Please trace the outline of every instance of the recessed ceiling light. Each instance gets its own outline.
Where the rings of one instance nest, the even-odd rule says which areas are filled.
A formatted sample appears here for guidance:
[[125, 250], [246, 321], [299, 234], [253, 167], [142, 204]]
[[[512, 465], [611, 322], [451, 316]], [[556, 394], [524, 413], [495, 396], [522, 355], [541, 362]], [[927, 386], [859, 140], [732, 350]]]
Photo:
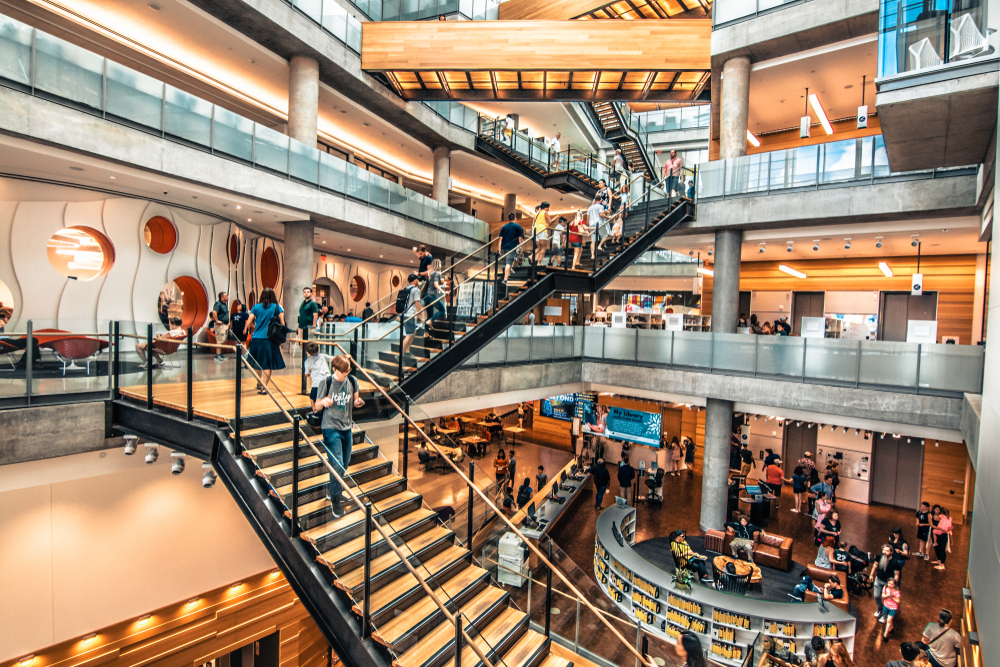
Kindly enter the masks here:
[[84, 169], [79, 167], [71, 166], [69, 168], [70, 170], [79, 171], [84, 171]]
[[253, 59], [251, 59], [249, 60], [250, 64], [255, 64], [255, 60]]
[[161, 7], [158, 5], [154, 3], [149, 3], [148, 6], [151, 9], [155, 11], [160, 11]]
[[247, 219], [248, 222], [252, 222], [252, 219], [250, 218]]
[[326, 244], [326, 241], [322, 241], [323, 244]]
[[[110, 176], [111, 181], [112, 180], [116, 180], [116, 177], [114, 176]], [[944, 230], [942, 231], [946, 231], [948, 230]]]
[[384, 257], [382, 256], [384, 255], [380, 255], [380, 258]]
[[239, 206], [238, 204], [236, 207], [237, 210], [240, 210], [241, 208], [240, 204]]
[[370, 126], [370, 123], [366, 122], [362, 122], [363, 126], [368, 127]]

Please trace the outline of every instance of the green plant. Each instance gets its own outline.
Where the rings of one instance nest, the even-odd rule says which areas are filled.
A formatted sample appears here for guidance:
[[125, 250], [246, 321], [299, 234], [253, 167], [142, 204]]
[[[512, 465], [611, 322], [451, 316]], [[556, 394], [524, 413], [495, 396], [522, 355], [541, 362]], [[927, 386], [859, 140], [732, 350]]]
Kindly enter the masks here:
[[689, 589], [695, 581], [696, 579], [695, 573], [690, 569], [686, 568], [678, 568], [673, 575], [673, 582], [676, 587], [680, 589]]

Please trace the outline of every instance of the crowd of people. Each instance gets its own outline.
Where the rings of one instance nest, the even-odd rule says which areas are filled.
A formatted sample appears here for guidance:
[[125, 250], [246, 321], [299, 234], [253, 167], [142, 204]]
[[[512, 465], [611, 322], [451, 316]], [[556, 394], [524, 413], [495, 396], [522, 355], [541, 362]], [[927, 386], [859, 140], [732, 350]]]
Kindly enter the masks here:
[[750, 314], [749, 319], [745, 313], [741, 313], [738, 319], [737, 328], [749, 329], [749, 333], [760, 335], [769, 335], [788, 336], [792, 334], [792, 328], [788, 321], [787, 316], [782, 316], [778, 318], [773, 322], [767, 321], [761, 323], [756, 314]]

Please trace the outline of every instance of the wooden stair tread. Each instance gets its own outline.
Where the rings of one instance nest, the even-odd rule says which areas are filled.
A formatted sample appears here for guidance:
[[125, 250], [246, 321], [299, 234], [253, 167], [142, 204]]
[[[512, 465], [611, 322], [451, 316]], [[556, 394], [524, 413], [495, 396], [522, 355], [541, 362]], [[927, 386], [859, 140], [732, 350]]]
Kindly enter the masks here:
[[[349, 481], [350, 477], [388, 464], [387, 460], [376, 458], [349, 466], [346, 469], [345, 481]], [[299, 492], [311, 489], [317, 486], [324, 485], [329, 483], [329, 479], [327, 474], [320, 474], [315, 476], [299, 481]], [[283, 497], [292, 493], [294, 487], [290, 482], [289, 484], [276, 488], [276, 492]], [[311, 457], [318, 460], [319, 457]]]
[[[422, 587], [417, 578], [408, 571], [404, 575], [372, 594], [370, 609], [373, 614], [383, 609], [410, 592]], [[433, 578], [468, 554], [468, 550], [461, 547], [453, 546], [423, 563], [416, 569], [434, 590]], [[469, 565], [453, 578], [461, 578], [457, 585], [464, 581], [463, 589], [472, 583], [486, 571], [474, 565]], [[361, 614], [361, 601], [357, 601], [354, 606], [355, 613]]]
[[[488, 656], [493, 647], [497, 646], [518, 624], [525, 617], [525, 613], [513, 607], [508, 607], [499, 617], [472, 640], [481, 651]], [[480, 659], [471, 646], [463, 646], [461, 667], [475, 667], [481, 664]]]
[[[408, 557], [419, 552], [425, 548], [450, 535], [451, 531], [441, 526], [436, 526], [399, 546], [401, 552]], [[358, 567], [339, 576], [335, 583], [340, 588], [344, 590], [351, 590], [364, 584], [364, 567]], [[371, 574], [373, 578], [398, 564], [400, 560], [393, 550], [372, 560], [371, 567]]]
[[[386, 645], [391, 646], [402, 637], [406, 635], [429, 615], [439, 610], [433, 599], [426, 596], [407, 609], [407, 613], [399, 615], [390, 620], [377, 630], [377, 640]], [[454, 597], [476, 581], [485, 571], [475, 566], [471, 566], [450, 579], [441, 586], [441, 593], [439, 597]], [[490, 585], [492, 589], [503, 591]]]
[[[318, 557], [320, 561], [332, 566], [356, 553], [362, 552], [365, 547], [365, 535], [356, 538], [323, 553]], [[403, 516], [384, 527], [386, 533], [391, 536], [420, 522], [436, 516], [437, 513], [433, 510], [425, 508], [420, 508]], [[371, 547], [381, 544], [383, 540], [381, 533], [375, 529], [371, 534]]]
[[[251, 459], [255, 459], [262, 455], [292, 447], [293, 440], [289, 439], [280, 443], [247, 449], [244, 451], [244, 455]], [[361, 430], [356, 424], [352, 426], [352, 433], [359, 433]], [[245, 431], [241, 431], [241, 437], [245, 437], [249, 434]], [[359, 444], [354, 451], [360, 449], [364, 445]], [[300, 444], [304, 446], [306, 443], [300, 440]]]
[[[343, 516], [334, 520], [300, 533], [301, 537], [308, 541], [313, 543], [326, 536], [364, 522], [365, 514], [360, 508], [356, 508]], [[407, 490], [377, 502], [373, 504], [373, 518], [420, 497], [417, 493]]]
[[547, 639], [544, 635], [533, 630], [529, 629], [503, 656], [503, 662], [505, 667], [522, 667], [530, 661], [544, 645]]
[[[400, 667], [422, 667], [445, 647], [452, 643], [455, 637], [455, 628], [451, 623], [443, 621], [398, 658], [394, 664]], [[501, 589], [493, 586], [489, 586], [471, 600], [462, 605], [460, 609], [464, 616], [463, 622], [470, 622], [474, 625], [476, 620], [503, 598], [506, 592]], [[434, 609], [422, 609], [418, 618], [425, 618], [437, 610], [437, 606], [428, 598]], [[413, 613], [414, 609], [410, 607], [406, 612]]]
[[573, 667], [574, 663], [567, 659], [556, 655], [553, 653], [549, 653], [542, 661], [538, 667]]
[[[258, 470], [258, 473], [266, 477], [290, 471], [292, 470], [292, 461], [273, 465]], [[321, 457], [315, 454], [300, 458], [299, 461], [300, 466], [311, 465], [320, 461]], [[374, 445], [362, 448], [352, 449], [352, 456], [356, 453], [360, 453], [362, 449], [370, 451], [378, 447]], [[368, 463], [371, 461], [380, 461], [376, 458], [368, 461], [361, 462], [348, 467], [348, 472], [353, 467]]]
[[[362, 497], [376, 489], [396, 483], [404, 479], [397, 474], [393, 474], [381, 477], [353, 488], [354, 493]], [[299, 506], [299, 511], [301, 515], [309, 514], [318, 511], [329, 508], [332, 502], [324, 498], [319, 500], [313, 501]]]

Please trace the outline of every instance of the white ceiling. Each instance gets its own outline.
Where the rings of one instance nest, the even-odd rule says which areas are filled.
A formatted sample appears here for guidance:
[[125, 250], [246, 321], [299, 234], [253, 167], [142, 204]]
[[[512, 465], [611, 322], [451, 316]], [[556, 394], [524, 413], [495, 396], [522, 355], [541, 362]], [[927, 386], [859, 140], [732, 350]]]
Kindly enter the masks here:
[[[862, 78], [866, 75], [865, 100], [871, 114], [875, 111], [875, 80], [877, 61], [877, 34], [803, 52], [790, 56], [754, 64], [751, 73], [749, 119], [749, 127], [755, 134], [799, 126], [800, 118], [805, 114], [806, 88], [812, 93], [816, 93], [829, 119], [834, 119], [855, 116], [861, 103]], [[818, 123], [817, 114], [810, 108], [808, 114]]]
[[[916, 255], [916, 248], [911, 246], [914, 234], [919, 234], [922, 255], [973, 254], [986, 252], [986, 244], [978, 242], [981, 220], [978, 216], [897, 222], [859, 223], [846, 225], [750, 231], [744, 233], [741, 255], [742, 261], [785, 261], [856, 257], [886, 257]], [[715, 260], [706, 253], [714, 247], [714, 236], [710, 234], [688, 236], [666, 236], [658, 242], [657, 246], [685, 254], [694, 253], [711, 264]], [[877, 237], [882, 237], [882, 248], [875, 248]], [[846, 238], [851, 238], [851, 249], [845, 249]], [[817, 240], [820, 248], [817, 252], [812, 249]], [[790, 253], [786, 249], [790, 240], [793, 249]], [[760, 247], [765, 247], [765, 253], [760, 253]]]

